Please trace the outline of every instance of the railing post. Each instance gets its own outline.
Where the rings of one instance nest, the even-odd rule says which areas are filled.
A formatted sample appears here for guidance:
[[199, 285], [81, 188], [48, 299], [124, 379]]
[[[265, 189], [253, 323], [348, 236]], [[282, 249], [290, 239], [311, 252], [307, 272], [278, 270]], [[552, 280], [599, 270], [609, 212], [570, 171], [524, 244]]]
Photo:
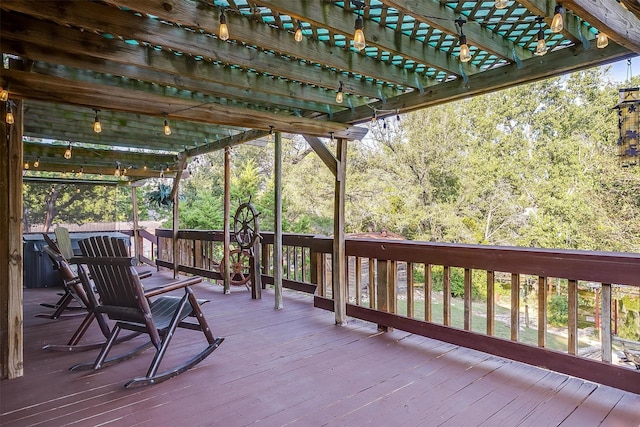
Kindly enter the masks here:
[[495, 272], [491, 271], [487, 271], [486, 281], [487, 285], [487, 316], [486, 333], [491, 336], [495, 335]]
[[547, 317], [547, 298], [548, 292], [547, 281], [548, 281], [547, 277], [539, 276], [538, 281], [538, 347], [546, 347]]
[[361, 276], [362, 274], [361, 257], [355, 257], [355, 282], [356, 304], [361, 305], [362, 296], [361, 293]]
[[512, 273], [511, 278], [511, 341], [519, 341], [520, 309], [519, 311], [520, 303], [520, 275], [518, 274]]
[[414, 312], [414, 303], [413, 280], [414, 280], [413, 273], [413, 263], [407, 261], [406, 266], [406, 281], [407, 303], [407, 317], [413, 318], [415, 313]]
[[430, 322], [432, 321], [432, 292], [433, 288], [432, 271], [432, 265], [425, 262], [424, 267], [424, 276], [425, 280], [424, 287], [425, 314], [425, 321]]
[[600, 333], [601, 343], [602, 361], [609, 363], [612, 363], [612, 327], [611, 329], [612, 313], [611, 309], [612, 305], [611, 292], [612, 289], [611, 284], [604, 284], [603, 282], [601, 289], [601, 324]]
[[470, 331], [472, 327], [472, 270], [465, 268], [464, 271], [464, 330]]
[[568, 283], [568, 353], [573, 355], [577, 354], [578, 345], [577, 344], [577, 325], [578, 303], [577, 280], [569, 280]]
[[446, 326], [450, 326], [451, 322], [451, 293], [450, 266], [444, 266], [443, 269], [443, 324]]

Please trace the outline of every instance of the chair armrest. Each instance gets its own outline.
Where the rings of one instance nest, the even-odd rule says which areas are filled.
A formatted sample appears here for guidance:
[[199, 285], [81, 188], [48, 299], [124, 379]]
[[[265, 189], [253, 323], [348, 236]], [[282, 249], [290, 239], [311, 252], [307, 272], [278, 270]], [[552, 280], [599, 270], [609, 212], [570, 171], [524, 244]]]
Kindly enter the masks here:
[[147, 290], [144, 294], [146, 298], [148, 298], [179, 289], [202, 282], [202, 277], [195, 276], [190, 278], [172, 282], [168, 283], [165, 285]]

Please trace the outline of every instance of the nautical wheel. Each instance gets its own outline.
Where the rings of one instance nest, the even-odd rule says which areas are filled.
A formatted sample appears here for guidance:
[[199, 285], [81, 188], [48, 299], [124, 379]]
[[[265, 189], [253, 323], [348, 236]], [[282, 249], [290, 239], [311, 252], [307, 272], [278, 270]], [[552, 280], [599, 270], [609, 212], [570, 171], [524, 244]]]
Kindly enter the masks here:
[[230, 252], [229, 260], [230, 264], [229, 274], [231, 285], [238, 286], [245, 285], [249, 290], [248, 282], [251, 278], [250, 271], [250, 252], [240, 249], [235, 249]]
[[258, 214], [253, 205], [250, 203], [242, 203], [236, 211], [234, 218], [234, 233], [235, 239], [241, 249], [251, 249], [259, 237]]

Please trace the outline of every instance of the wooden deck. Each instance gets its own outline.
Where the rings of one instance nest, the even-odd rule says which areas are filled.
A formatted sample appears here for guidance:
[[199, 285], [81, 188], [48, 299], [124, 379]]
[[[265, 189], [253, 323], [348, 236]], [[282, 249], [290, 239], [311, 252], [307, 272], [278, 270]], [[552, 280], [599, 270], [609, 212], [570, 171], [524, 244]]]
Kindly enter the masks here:
[[[241, 426], [255, 424], [270, 426], [372, 425], [379, 426], [509, 426], [524, 425], [547, 426], [640, 426], [640, 396], [433, 340], [397, 331], [379, 333], [374, 325], [355, 320], [343, 327], [334, 326], [333, 313], [313, 308], [310, 296], [285, 291], [285, 309], [274, 311], [273, 292], [264, 291], [262, 300], [251, 300], [248, 291], [236, 289], [229, 295], [223, 295], [221, 286], [205, 284], [196, 287], [198, 297], [211, 299], [203, 308], [216, 336], [227, 337], [221, 347], [195, 369], [159, 385], [129, 390], [122, 387], [127, 380], [146, 371], [151, 352], [116, 366], [95, 372], [71, 372], [66, 369], [76, 363], [92, 360], [96, 353], [57, 353], [40, 350], [45, 343], [65, 343], [80, 320], [52, 320], [33, 317], [40, 310], [37, 303], [56, 301], [55, 289], [27, 289], [24, 294], [25, 326], [25, 377], [0, 382], [0, 426], [58, 425]], [[204, 342], [201, 333], [179, 330], [163, 363], [167, 364]], [[92, 327], [89, 334], [98, 339], [98, 329]]]

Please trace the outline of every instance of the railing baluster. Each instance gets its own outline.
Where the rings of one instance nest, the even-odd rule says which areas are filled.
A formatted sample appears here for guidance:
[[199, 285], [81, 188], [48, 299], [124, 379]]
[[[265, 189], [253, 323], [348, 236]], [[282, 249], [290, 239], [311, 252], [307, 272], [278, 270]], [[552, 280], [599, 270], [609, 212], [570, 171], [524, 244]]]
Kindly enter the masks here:
[[538, 347], [546, 347], [547, 318], [547, 288], [547, 277], [539, 276], [538, 279]]
[[378, 307], [377, 300], [377, 290], [375, 276], [376, 268], [377, 270], [376, 264], [376, 260], [373, 258], [369, 258], [368, 263], [368, 273], [369, 277], [368, 284], [369, 304], [370, 308], [376, 309]]
[[355, 285], [356, 301], [356, 305], [361, 305], [362, 298], [361, 285], [361, 278], [362, 272], [361, 261], [361, 257], [355, 257]]
[[444, 266], [443, 269], [443, 324], [446, 326], [450, 326], [451, 322], [451, 285], [450, 266]]
[[569, 280], [568, 283], [568, 350], [569, 354], [577, 354], [578, 345], [577, 340], [577, 325], [578, 303], [578, 288], [576, 280]]
[[601, 287], [601, 324], [600, 333], [601, 343], [602, 361], [609, 363], [612, 363], [612, 329], [611, 325], [612, 313], [611, 309], [612, 305], [611, 292], [612, 289], [611, 284], [605, 284], [603, 283]]
[[511, 278], [511, 340], [515, 341], [519, 341], [520, 312], [520, 275], [518, 274], [512, 273]]
[[491, 336], [495, 335], [495, 272], [491, 271], [486, 271], [487, 295], [487, 314], [486, 333]]
[[424, 267], [424, 290], [425, 312], [425, 321], [430, 322], [432, 321], [432, 293], [433, 289], [432, 272], [432, 265], [425, 262]]
[[386, 260], [377, 260], [377, 309], [386, 312], [390, 312], [390, 297], [389, 293], [390, 281], [389, 279], [390, 261]]
[[414, 279], [413, 270], [413, 263], [407, 261], [406, 266], [406, 282], [407, 304], [407, 316], [413, 318], [415, 314], [414, 311], [414, 296], [413, 283]]
[[464, 330], [470, 331], [472, 327], [472, 270], [465, 268], [464, 271]]

